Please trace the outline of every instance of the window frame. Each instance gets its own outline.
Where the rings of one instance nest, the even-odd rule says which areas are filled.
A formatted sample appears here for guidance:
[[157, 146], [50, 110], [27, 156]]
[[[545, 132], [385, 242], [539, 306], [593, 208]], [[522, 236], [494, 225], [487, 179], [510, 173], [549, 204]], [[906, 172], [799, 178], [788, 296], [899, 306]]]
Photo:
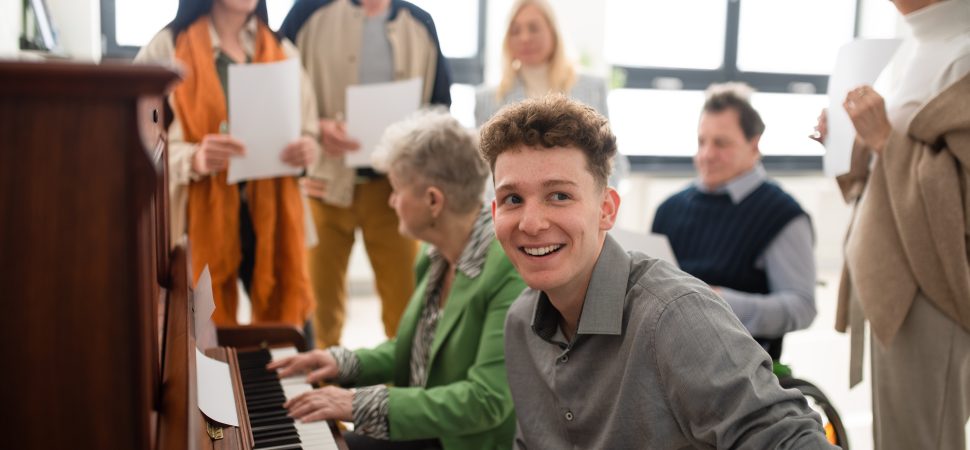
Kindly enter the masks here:
[[[678, 68], [613, 65], [614, 72], [618, 72], [623, 82], [618, 88], [635, 89], [668, 89], [672, 85], [679, 86], [679, 90], [705, 90], [710, 84], [734, 81], [744, 82], [759, 92], [770, 93], [811, 94], [827, 94], [829, 75], [788, 73], [747, 72], [739, 69], [737, 63], [741, 0], [727, 0], [724, 52], [722, 66], [716, 69], [682, 69]], [[645, 155], [627, 155], [631, 164], [631, 170], [639, 172], [693, 172], [691, 158], [683, 156]], [[818, 171], [822, 170], [822, 156], [788, 155], [763, 155], [762, 161], [767, 170], [787, 172]], [[855, 0], [855, 16], [853, 37], [859, 37], [861, 0]]]
[[[478, 33], [477, 54], [473, 56], [464, 58], [446, 58], [450, 67], [452, 76], [452, 83], [479, 85], [484, 81], [485, 49], [487, 18], [487, 0], [476, 0], [478, 4]], [[100, 0], [101, 12], [100, 10], [101, 26], [102, 56], [107, 59], [123, 59], [130, 60], [134, 58], [139, 50], [138, 46], [118, 45], [116, 30], [116, 15], [115, 0]]]

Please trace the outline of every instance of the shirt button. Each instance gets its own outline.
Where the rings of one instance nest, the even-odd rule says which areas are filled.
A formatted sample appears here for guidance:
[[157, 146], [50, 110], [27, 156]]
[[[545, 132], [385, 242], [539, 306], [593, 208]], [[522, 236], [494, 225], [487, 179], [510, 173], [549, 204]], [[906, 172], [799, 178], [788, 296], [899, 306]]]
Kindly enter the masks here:
[[572, 412], [567, 410], [564, 415], [565, 419], [568, 421], [572, 421], [574, 418], [574, 416]]

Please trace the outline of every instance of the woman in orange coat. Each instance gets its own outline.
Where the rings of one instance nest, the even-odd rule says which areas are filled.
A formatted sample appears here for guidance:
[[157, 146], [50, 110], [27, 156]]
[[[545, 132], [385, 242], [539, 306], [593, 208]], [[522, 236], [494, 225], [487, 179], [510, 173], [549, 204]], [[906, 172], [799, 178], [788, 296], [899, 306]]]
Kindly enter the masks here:
[[[306, 240], [303, 202], [296, 177], [253, 180], [233, 186], [226, 181], [227, 170], [232, 158], [246, 153], [245, 144], [225, 133], [227, 117], [226, 90], [229, 64], [272, 62], [296, 57], [295, 48], [287, 42], [279, 40], [268, 26], [265, 0], [181, 0], [175, 19], [142, 50], [136, 60], [143, 62], [177, 63], [183, 69], [184, 77], [169, 99], [175, 119], [169, 129], [170, 147], [169, 161], [172, 226], [175, 241], [188, 233], [194, 281], [198, 279], [205, 266], [209, 267], [217, 310], [212, 317], [217, 324], [236, 324], [238, 288], [237, 280], [241, 279], [250, 296], [254, 322], [279, 321], [302, 327], [314, 308], [306, 264]], [[310, 85], [304, 80], [301, 95], [303, 102], [303, 136], [281, 149], [280, 159], [296, 168], [308, 165], [319, 151], [316, 141], [316, 110]]]

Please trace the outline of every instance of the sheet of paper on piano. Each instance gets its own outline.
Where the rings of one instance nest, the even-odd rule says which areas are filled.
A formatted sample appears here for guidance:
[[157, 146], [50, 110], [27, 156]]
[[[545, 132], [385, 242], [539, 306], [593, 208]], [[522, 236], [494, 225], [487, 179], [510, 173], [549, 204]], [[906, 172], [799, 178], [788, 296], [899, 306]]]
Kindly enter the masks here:
[[199, 407], [206, 416], [212, 420], [226, 425], [239, 426], [238, 418], [229, 365], [220, 361], [208, 357], [196, 348], [196, 366], [198, 401]]
[[203, 270], [195, 287], [194, 292], [194, 300], [195, 308], [194, 321], [196, 333], [196, 345], [198, 349], [203, 350], [218, 346], [216, 328], [211, 318], [216, 308], [213, 295], [211, 277], [207, 264]]
[[629, 251], [639, 251], [649, 256], [665, 260], [679, 267], [675, 256], [666, 236], [661, 234], [637, 232], [615, 228], [608, 233], [626, 250]]

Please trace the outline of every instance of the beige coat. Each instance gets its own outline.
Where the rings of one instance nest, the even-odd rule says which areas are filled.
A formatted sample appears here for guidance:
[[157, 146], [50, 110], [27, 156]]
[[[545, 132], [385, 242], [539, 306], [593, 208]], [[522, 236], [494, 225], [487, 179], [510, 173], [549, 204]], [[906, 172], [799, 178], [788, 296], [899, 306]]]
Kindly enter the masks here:
[[[309, 76], [316, 94], [317, 106], [321, 118], [334, 119], [344, 119], [346, 87], [358, 84], [359, 62], [365, 16], [361, 7], [348, 0], [337, 0], [314, 11], [306, 20], [296, 35], [295, 42], [305, 69]], [[437, 72], [438, 46], [424, 25], [405, 8], [401, 8], [393, 19], [388, 22], [386, 27], [393, 58], [394, 80], [402, 80], [418, 77], [423, 79], [423, 102], [427, 103], [431, 98]], [[324, 154], [308, 172], [308, 176], [328, 182], [324, 201], [335, 206], [346, 207], [351, 206], [356, 170], [345, 165], [343, 157], [329, 157]]]
[[[170, 218], [171, 242], [173, 246], [181, 242], [187, 231], [188, 184], [192, 181], [201, 177], [192, 170], [191, 162], [198, 143], [184, 141], [181, 121], [176, 114], [168, 130]], [[180, 67], [175, 58], [175, 49], [173, 36], [169, 29], [163, 29], [145, 46], [139, 52], [135, 59], [135, 63], [156, 64]], [[318, 142], [319, 130], [313, 92], [307, 76], [303, 72], [301, 83], [301, 135], [314, 137], [314, 142]], [[256, 21], [252, 18], [242, 32], [241, 41], [244, 49], [248, 55], [253, 56], [256, 28]], [[288, 40], [282, 40], [283, 49], [289, 57], [297, 57], [297, 50]], [[315, 245], [317, 240], [314, 226], [306, 226], [308, 247]], [[219, 46], [219, 37], [210, 25], [210, 38], [212, 42], [214, 55]], [[304, 204], [307, 224], [312, 224], [312, 219], [309, 214], [309, 208]]]
[[885, 345], [890, 343], [906, 317], [918, 291], [922, 292], [938, 310], [970, 332], [970, 233], [970, 79], [969, 75], [952, 85], [922, 108], [914, 117], [906, 134], [894, 130], [883, 153], [870, 168], [868, 151], [858, 146], [854, 150], [850, 172], [840, 177], [838, 181], [847, 201], [855, 201], [865, 188], [867, 198], [859, 206], [846, 248], [846, 261], [840, 288], [836, 327], [841, 332], [848, 327], [849, 296], [854, 290], [876, 338]]

